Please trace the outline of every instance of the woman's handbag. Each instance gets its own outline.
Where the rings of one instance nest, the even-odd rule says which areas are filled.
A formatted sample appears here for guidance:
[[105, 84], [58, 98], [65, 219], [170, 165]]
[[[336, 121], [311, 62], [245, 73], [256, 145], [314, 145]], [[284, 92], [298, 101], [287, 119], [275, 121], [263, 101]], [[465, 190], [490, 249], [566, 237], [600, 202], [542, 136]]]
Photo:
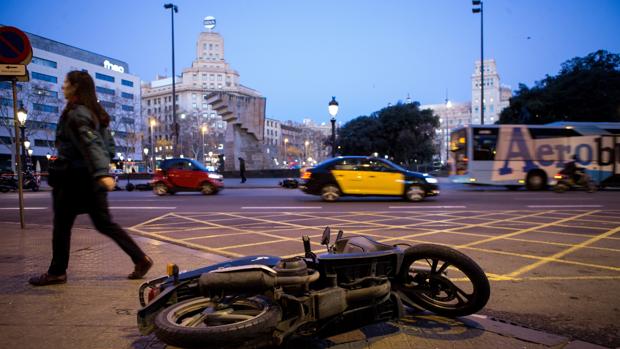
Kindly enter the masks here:
[[49, 186], [54, 187], [59, 185], [66, 180], [69, 170], [69, 163], [62, 159], [56, 159], [50, 161], [48, 167], [48, 174], [47, 181]]

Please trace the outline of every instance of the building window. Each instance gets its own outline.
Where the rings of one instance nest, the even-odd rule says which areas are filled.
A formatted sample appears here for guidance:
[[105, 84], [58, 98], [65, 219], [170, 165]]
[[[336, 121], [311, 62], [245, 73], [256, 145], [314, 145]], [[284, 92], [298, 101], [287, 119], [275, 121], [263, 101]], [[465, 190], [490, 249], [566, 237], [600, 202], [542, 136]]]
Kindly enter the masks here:
[[132, 118], [124, 117], [122, 119], [121, 117], [121, 122], [125, 124], [134, 124], [134, 120]]
[[111, 95], [115, 95], [115, 91], [113, 89], [105, 88], [100, 86], [96, 86], [96, 90], [99, 94], [100, 93]]
[[57, 83], [57, 77], [44, 74], [36, 72], [32, 72], [32, 78], [35, 79], [49, 82], [53, 83]]
[[33, 109], [36, 111], [47, 112], [54, 113], [58, 113], [58, 109], [59, 110], [57, 106], [53, 106], [42, 104], [37, 103], [33, 103]]
[[13, 102], [12, 99], [1, 97], [0, 100], [0, 106], [12, 107], [13, 106]]
[[58, 92], [45, 89], [36, 87], [34, 87], [34, 93], [40, 96], [47, 96], [57, 98], [58, 96]]
[[124, 98], [128, 99], [132, 99], [133, 100], [134, 95], [130, 93], [122, 92], [121, 91], [121, 96]]
[[115, 103], [103, 100], [100, 100], [99, 103], [105, 108], [109, 110], [113, 110], [116, 106], [115, 107]]
[[131, 81], [122, 79], [121, 82], [121, 84], [125, 86], [132, 87], [134, 86], [134, 83]]
[[112, 76], [111, 76], [104, 74], [99, 73], [95, 73], [96, 78], [100, 80], [103, 80], [111, 82], [115, 82], [115, 78]]
[[39, 147], [55, 147], [54, 141], [47, 140], [35, 139], [34, 144], [34, 146]]
[[53, 68], [57, 68], [57, 63], [53, 61], [45, 59], [39, 57], [33, 56], [31, 62], [38, 65], [45, 66]]

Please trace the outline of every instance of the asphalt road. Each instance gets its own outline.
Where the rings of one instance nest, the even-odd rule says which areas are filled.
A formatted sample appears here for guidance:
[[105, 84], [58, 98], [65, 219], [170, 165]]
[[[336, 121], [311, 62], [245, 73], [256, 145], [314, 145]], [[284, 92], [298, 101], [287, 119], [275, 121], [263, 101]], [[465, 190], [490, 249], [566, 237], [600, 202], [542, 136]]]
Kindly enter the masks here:
[[[227, 189], [214, 196], [186, 193], [158, 198], [149, 192], [114, 192], [110, 194], [110, 206], [115, 219], [133, 233], [229, 257], [254, 254], [296, 255], [302, 252], [301, 234], [311, 235], [314, 250], [320, 251], [319, 236], [326, 225], [349, 233], [366, 234], [386, 243], [439, 243], [458, 248], [478, 262], [488, 274], [492, 287], [492, 298], [482, 313], [510, 322], [611, 347], [620, 347], [620, 196], [618, 191], [556, 193], [499, 190], [448, 184], [441, 187], [441, 195], [421, 203], [410, 203], [395, 199], [367, 198], [347, 198], [335, 203], [326, 203], [295, 190], [276, 188]], [[26, 223], [51, 224], [50, 192], [25, 193]], [[0, 194], [0, 222], [18, 221], [17, 194]], [[75, 223], [79, 226], [91, 226], [87, 217], [83, 216]]]

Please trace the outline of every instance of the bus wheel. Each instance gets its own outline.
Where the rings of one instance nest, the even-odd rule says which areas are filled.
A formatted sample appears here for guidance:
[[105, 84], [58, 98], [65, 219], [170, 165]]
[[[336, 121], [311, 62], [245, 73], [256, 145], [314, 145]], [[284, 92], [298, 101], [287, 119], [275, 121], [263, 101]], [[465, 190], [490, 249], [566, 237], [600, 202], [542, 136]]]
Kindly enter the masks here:
[[528, 190], [541, 190], [545, 188], [546, 186], [547, 180], [546, 176], [544, 172], [537, 170], [539, 171], [533, 171], [528, 174], [526, 182], [526, 186]]

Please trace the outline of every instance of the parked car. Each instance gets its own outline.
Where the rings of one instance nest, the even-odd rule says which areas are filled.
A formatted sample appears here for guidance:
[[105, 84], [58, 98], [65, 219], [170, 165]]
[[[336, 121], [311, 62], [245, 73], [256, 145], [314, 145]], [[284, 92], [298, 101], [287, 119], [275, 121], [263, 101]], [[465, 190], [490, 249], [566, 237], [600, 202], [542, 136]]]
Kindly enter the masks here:
[[214, 172], [206, 170], [208, 169], [198, 161], [192, 159], [182, 158], [175, 158], [165, 160], [160, 163], [160, 168], [157, 169], [151, 183], [154, 193], [158, 195], [172, 194], [182, 191], [199, 191], [206, 195], [212, 195], [223, 189], [223, 176]]
[[324, 201], [336, 201], [343, 195], [364, 196], [400, 196], [410, 201], [421, 201], [426, 197], [439, 195], [437, 179], [427, 174], [409, 171], [396, 164], [384, 159], [372, 157], [358, 156], [341, 156], [323, 162], [312, 168], [306, 170], [301, 177], [300, 189], [306, 193], [314, 195], [320, 195]]

